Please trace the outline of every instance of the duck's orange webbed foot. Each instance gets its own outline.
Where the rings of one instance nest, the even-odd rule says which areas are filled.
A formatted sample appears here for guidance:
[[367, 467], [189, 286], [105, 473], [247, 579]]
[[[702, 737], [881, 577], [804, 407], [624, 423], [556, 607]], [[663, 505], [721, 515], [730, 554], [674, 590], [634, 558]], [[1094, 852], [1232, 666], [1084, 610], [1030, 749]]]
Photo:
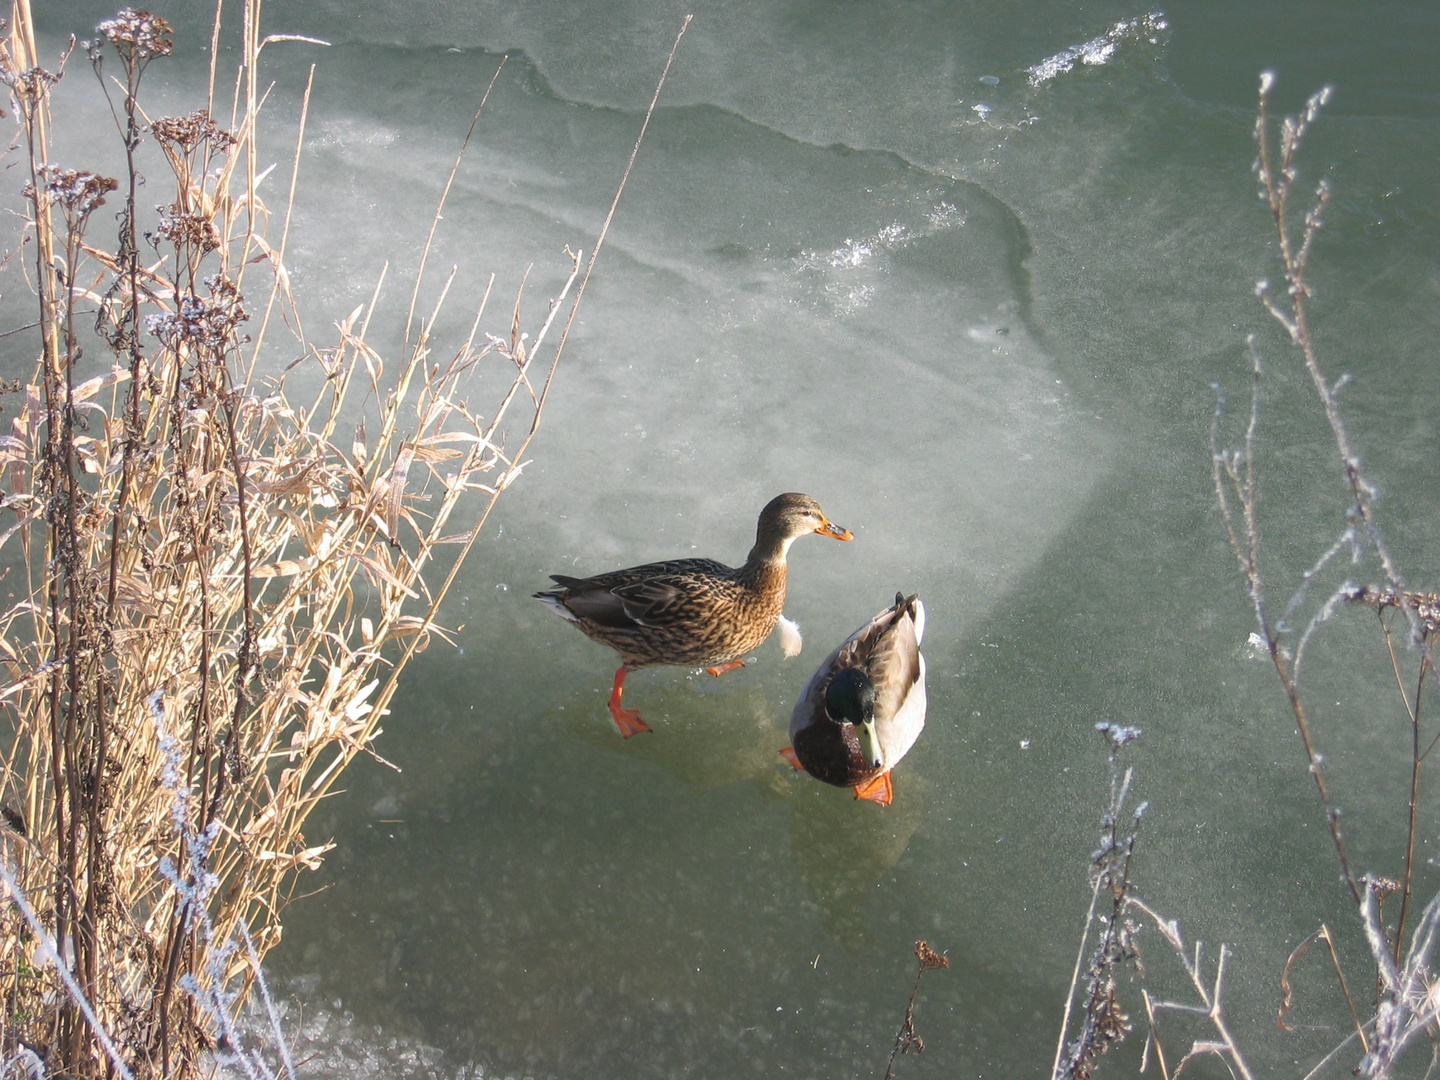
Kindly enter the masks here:
[[745, 667], [745, 661], [737, 659], [722, 665], [711, 667], [705, 669], [708, 674], [717, 677], [734, 670]]
[[779, 751], [780, 755], [796, 770], [802, 770], [803, 766], [799, 760], [797, 755], [792, 747], [785, 747]]
[[626, 738], [638, 733], [652, 731], [641, 719], [638, 709], [612, 707], [610, 711], [620, 733]]
[[624, 680], [629, 672], [623, 667], [617, 671], [608, 705], [609, 709], [619, 731], [625, 739], [640, 732], [647, 732], [651, 730], [642, 720], [638, 710], [621, 707], [621, 701]]
[[888, 806], [893, 800], [893, 791], [889, 769], [863, 783], [854, 786], [855, 798], [874, 802], [882, 806]]

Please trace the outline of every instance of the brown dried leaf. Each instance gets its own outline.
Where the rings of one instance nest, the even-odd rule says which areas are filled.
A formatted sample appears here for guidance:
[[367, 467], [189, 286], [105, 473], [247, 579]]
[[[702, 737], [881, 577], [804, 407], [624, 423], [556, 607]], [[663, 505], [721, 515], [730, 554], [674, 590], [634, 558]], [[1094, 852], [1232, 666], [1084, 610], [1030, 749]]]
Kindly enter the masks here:
[[401, 590], [407, 597], [415, 598], [420, 595], [398, 578], [388, 564], [373, 556], [364, 554], [357, 554], [353, 557], [364, 567], [372, 583], [377, 585], [386, 584]]
[[281, 873], [295, 869], [302, 865], [307, 869], [316, 870], [321, 866], [324, 855], [333, 848], [334, 844], [324, 844], [293, 852], [260, 851], [255, 857], [258, 861], [276, 863], [275, 871]]
[[464, 451], [452, 449], [438, 449], [428, 446], [416, 445], [412, 452], [415, 459], [423, 462], [430, 463], [448, 460], [464, 455]]
[[366, 427], [363, 417], [357, 426], [352, 442], [351, 453], [353, 463], [356, 469], [363, 469], [366, 459], [367, 452]]
[[399, 523], [404, 494], [405, 484], [409, 469], [414, 457], [414, 448], [407, 442], [402, 448], [391, 471], [387, 501], [384, 508], [384, 516], [389, 537], [394, 542], [398, 540]]
[[296, 560], [284, 560], [254, 568], [251, 572], [251, 576], [255, 578], [268, 578], [298, 575], [312, 570], [316, 564], [316, 559], [311, 556]]
[[1280, 982], [1282, 993], [1282, 1000], [1277, 1017], [1277, 1024], [1280, 1029], [1286, 1031], [1293, 1030], [1285, 1023], [1285, 1017], [1293, 1002], [1293, 989], [1290, 979], [1290, 971], [1315, 942], [1329, 936], [1327, 926], [1322, 925], [1318, 930], [1305, 939], [1291, 952], [1284, 965]]
[[74, 387], [72, 394], [73, 400], [77, 403], [88, 400], [107, 387], [131, 378], [129, 370], [116, 366], [110, 372], [104, 375], [94, 377]]

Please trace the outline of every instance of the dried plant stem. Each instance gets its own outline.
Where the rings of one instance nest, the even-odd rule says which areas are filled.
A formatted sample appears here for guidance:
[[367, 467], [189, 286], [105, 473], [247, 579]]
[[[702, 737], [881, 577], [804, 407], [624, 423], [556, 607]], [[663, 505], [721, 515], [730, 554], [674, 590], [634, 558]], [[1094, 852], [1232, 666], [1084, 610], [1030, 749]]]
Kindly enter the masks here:
[[[1332, 800], [1291, 662], [1284, 650], [1281, 635], [1267, 616], [1264, 585], [1259, 560], [1259, 530], [1256, 518], [1256, 490], [1254, 470], [1254, 437], [1258, 407], [1261, 366], [1252, 344], [1253, 373], [1250, 416], [1245, 438], [1245, 449], [1239, 453], [1222, 450], [1219, 443], [1219, 407], [1211, 424], [1212, 479], [1223, 521], [1241, 569], [1266, 648], [1292, 712], [1346, 882], [1357, 904], [1360, 898], [1360, 885], [1351, 869], [1339, 815]], [[1241, 518], [1237, 524], [1231, 498], [1239, 505]]]
[[[670, 51], [625, 168], [613, 199], [602, 225], [558, 344], [537, 403], [537, 418], [548, 397], [560, 354], [563, 350], [589, 279], [614, 217], [620, 200], [652, 118], [681, 40], [694, 16], [686, 15]], [[534, 425], [525, 440], [524, 446], [528, 446], [535, 433]]]
[[[1261, 633], [1296, 722], [1311, 775], [1315, 783], [1344, 878], [1355, 902], [1360, 903], [1361, 888], [1351, 867], [1339, 815], [1329, 791], [1295, 673], [1298, 658], [1293, 664], [1283, 647], [1280, 628], [1268, 618], [1259, 552], [1259, 529], [1256, 516], [1255, 438], [1262, 367], [1252, 338], [1251, 404], [1243, 451], [1236, 453], [1220, 448], [1218, 407], [1211, 427], [1212, 479], [1229, 540], [1240, 564]], [[1306, 217], [1302, 240], [1297, 246], [1288, 219], [1289, 198], [1295, 176], [1294, 159], [1304, 132], [1328, 98], [1328, 89], [1312, 97], [1302, 118], [1283, 121], [1280, 162], [1273, 161], [1266, 104], [1271, 79], [1262, 77], [1256, 129], [1261, 184], [1276, 227], [1287, 286], [1285, 303], [1275, 300], [1265, 281], [1256, 290], [1271, 315], [1285, 327], [1304, 355], [1306, 367], [1320, 392], [1327, 419], [1336, 435], [1349, 483], [1358, 500], [1364, 487], [1363, 515], [1372, 544], [1378, 538], [1370, 508], [1370, 490], [1360, 477], [1358, 461], [1351, 452], [1331, 387], [1319, 370], [1303, 302], [1308, 290], [1304, 273], [1330, 192], [1327, 184], [1320, 184], [1315, 205]], [[1240, 508], [1241, 522], [1236, 523], [1231, 497]], [[1387, 553], [1382, 556], [1388, 575], [1391, 564]]]
[[1158, 1033], [1158, 1024], [1154, 1001], [1147, 988], [1141, 988], [1141, 995], [1147, 1017], [1147, 1037], [1140, 1070], [1142, 1074], [1147, 1071], [1150, 1050], [1153, 1046], [1163, 1080], [1172, 1080], [1173, 1075], [1169, 1069], [1163, 1046]]
[[1327, 925], [1323, 925], [1293, 950], [1287, 960], [1281, 976], [1282, 1001], [1277, 1016], [1277, 1026], [1284, 1030], [1290, 1030], [1284, 1019], [1293, 1002], [1293, 991], [1290, 981], [1290, 972], [1299, 960], [1316, 941], [1324, 941], [1341, 990], [1347, 1005], [1356, 1034], [1366, 1052], [1369, 1048], [1362, 1024], [1337, 953], [1334, 937]]
[[[284, 260], [289, 238], [295, 196], [299, 175], [299, 167], [307, 123], [316, 67], [313, 63], [309, 69], [305, 89], [301, 99], [300, 115], [297, 123], [296, 144], [293, 153], [288, 194], [286, 200], [279, 247], [273, 252], [273, 261], [276, 268], [255, 339], [255, 343], [246, 377], [246, 384], [252, 382], [261, 354], [261, 349], [277, 299], [283, 290], [288, 295], [288, 275], [283, 273]], [[304, 341], [304, 332], [292, 304], [288, 311], [295, 320], [294, 331], [297, 337]]]
[[1401, 909], [1394, 938], [1393, 954], [1397, 963], [1401, 960], [1404, 935], [1412, 897], [1416, 840], [1420, 826], [1418, 819], [1422, 765], [1435, 740], [1422, 750], [1421, 709], [1426, 678], [1431, 673], [1434, 641], [1427, 626], [1422, 628], [1424, 646], [1417, 675], [1413, 702], [1406, 688], [1390, 625], [1383, 609], [1377, 612], [1396, 685], [1410, 722], [1412, 754], [1408, 803], [1407, 836]]
[[892, 1080], [895, 1061], [897, 1057], [913, 1049], [918, 1053], [924, 1050], [924, 1042], [916, 1032], [914, 1025], [914, 1011], [922, 978], [928, 971], [949, 968], [948, 958], [934, 951], [926, 941], [916, 941], [915, 954], [918, 964], [915, 982], [907, 1005], [906, 1012], [887, 1063], [884, 1080]]
[[1253, 1080], [1253, 1075], [1224, 1018], [1223, 999], [1225, 966], [1229, 953], [1228, 947], [1221, 944], [1213, 982], [1207, 985], [1202, 971], [1201, 946], [1196, 944], [1193, 959], [1182, 938], [1177, 923], [1164, 919], [1140, 899], [1130, 895], [1127, 899], [1127, 906], [1141, 912], [1153, 922], [1179, 959], [1201, 1004], [1197, 1006], [1182, 1003], [1146, 1000], [1151, 1015], [1152, 1031], [1158, 1044], [1158, 1028], [1154, 1023], [1154, 1011], [1163, 1010], [1197, 1013], [1206, 1017], [1219, 1037], [1218, 1041], [1196, 1041], [1166, 1077], [1176, 1078], [1190, 1060], [1207, 1055], [1219, 1055], [1244, 1080]]
[[1052, 1078], [1061, 1076], [1061, 1062], [1065, 1051], [1066, 1037], [1069, 1032], [1076, 999], [1076, 995], [1089, 941], [1089, 932], [1093, 923], [1103, 880], [1100, 875], [1092, 875], [1092, 893], [1082, 927], [1082, 933], [1072, 974], [1067, 990], [1051, 1073]]
[[125, 1080], [135, 1080], [119, 1050], [111, 1039], [84, 990], [75, 982], [61, 951], [12, 875], [4, 860], [0, 860], [0, 884], [4, 884], [6, 897], [16, 906], [38, 945], [37, 954], [41, 959], [54, 965], [72, 999], [83, 1013], [95, 1037], [107, 1056], [109, 1064]]
[[454, 181], [491, 93], [509, 57], [503, 55], [487, 86], [464, 138], [443, 188], [434, 213], [419, 262], [407, 312], [403, 339], [409, 340], [414, 315], [428, 257]]
[[[1102, 721], [1095, 728], [1108, 741], [1110, 752], [1111, 790], [1109, 804], [1101, 819], [1101, 845], [1091, 856], [1092, 895], [1082, 930], [1080, 953], [1067, 993], [1057, 1050], [1051, 1073], [1053, 1080], [1089, 1080], [1102, 1057], [1125, 1038], [1130, 1029], [1129, 1019], [1121, 1011], [1117, 990], [1116, 970], [1139, 959], [1134, 940], [1135, 927], [1125, 914], [1139, 827], [1148, 805], [1142, 802], [1126, 817], [1133, 779], [1132, 769], [1121, 771], [1119, 757], [1122, 748], [1142, 734], [1138, 729]], [[1108, 896], [1109, 913], [1099, 918], [1102, 928], [1085, 970], [1084, 1001], [1073, 1037], [1067, 1042], [1079, 981], [1079, 972], [1102, 894]]]
[[1305, 133], [1332, 96], [1328, 86], [1310, 97], [1301, 115], [1282, 120], [1278, 162], [1274, 154], [1268, 110], [1268, 93], [1274, 78], [1267, 72], [1261, 80], [1256, 129], [1259, 177], [1275, 224], [1287, 289], [1285, 301], [1277, 301], [1263, 281], [1257, 291], [1272, 316], [1286, 329], [1300, 350], [1329, 425], [1356, 508], [1390, 587], [1403, 589], [1403, 582], [1373, 513], [1374, 489], [1365, 478], [1339, 410], [1336, 394], [1337, 385], [1326, 378], [1321, 366], [1309, 325], [1307, 301], [1310, 291], [1306, 275], [1308, 261], [1332, 192], [1328, 181], [1322, 180], [1317, 187], [1314, 201], [1305, 216], [1298, 246], [1288, 218], [1289, 201], [1296, 175], [1295, 160]]

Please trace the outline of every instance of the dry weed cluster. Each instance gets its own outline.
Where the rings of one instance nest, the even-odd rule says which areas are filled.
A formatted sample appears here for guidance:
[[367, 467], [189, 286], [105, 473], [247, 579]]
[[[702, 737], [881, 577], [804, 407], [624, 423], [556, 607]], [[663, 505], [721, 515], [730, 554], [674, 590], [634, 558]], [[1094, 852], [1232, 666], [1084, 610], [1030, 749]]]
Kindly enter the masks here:
[[[519, 473], [556, 361], [530, 386], [531, 364], [580, 268], [568, 255], [566, 284], [528, 338], [520, 333], [519, 299], [501, 337], [482, 334], [483, 299], [468, 338], [440, 354], [430, 335], [449, 281], [428, 318], [413, 318], [402, 361], [389, 366], [365, 340], [376, 300], [357, 306], [323, 348], [287, 328], [286, 352], [314, 393], [296, 394], [284, 377], [261, 379], [268, 327], [299, 327], [283, 261], [290, 197], [271, 202], [257, 150], [262, 48], [258, 0], [244, 4], [235, 99], [217, 116], [213, 100], [185, 116], [146, 118], [140, 89], [146, 69], [173, 49], [165, 19], [127, 8], [47, 70], [38, 54], [28, 0], [16, 0], [0, 54], [0, 74], [14, 103], [16, 172], [24, 172], [28, 222], [8, 243], [35, 296], [34, 376], [8, 389], [0, 434], [0, 808], [0, 898], [0, 1063], [74, 1076], [189, 1076], [207, 1053], [235, 1054], [227, 1018], [281, 932], [279, 919], [301, 869], [317, 865], [327, 846], [304, 837], [305, 818], [353, 759], [371, 749], [407, 659], [437, 633], [437, 607], [496, 499]], [[87, 60], [108, 96], [126, 168], [117, 178], [50, 161], [53, 85], [84, 76]], [[501, 381], [484, 417], [464, 400], [466, 378], [482, 368]], [[520, 428], [514, 453], [501, 443], [506, 416]], [[451, 519], [466, 498], [466, 528], [453, 534]]]

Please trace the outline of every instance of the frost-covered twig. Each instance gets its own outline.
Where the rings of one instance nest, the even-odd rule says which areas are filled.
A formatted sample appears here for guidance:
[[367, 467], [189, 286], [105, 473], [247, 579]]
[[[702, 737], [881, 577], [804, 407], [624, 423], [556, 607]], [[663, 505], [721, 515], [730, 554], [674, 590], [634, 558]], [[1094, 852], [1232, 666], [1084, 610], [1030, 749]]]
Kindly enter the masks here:
[[1190, 1060], [1200, 1056], [1211, 1055], [1222, 1057], [1230, 1068], [1245, 1080], [1253, 1080], [1253, 1075], [1224, 1019], [1223, 1006], [1224, 977], [1229, 948], [1221, 944], [1212, 985], [1207, 983], [1203, 972], [1202, 944], [1197, 941], [1192, 958], [1175, 920], [1166, 920], [1140, 899], [1130, 896], [1126, 906], [1139, 911], [1149, 918], [1172, 949], [1182, 965], [1200, 1002], [1198, 1006], [1185, 1003], [1147, 1000], [1147, 1008], [1151, 1013], [1152, 1035], [1158, 1044], [1158, 1028], [1154, 1020], [1154, 1011], [1167, 1010], [1200, 1014], [1206, 1017], [1215, 1030], [1219, 1040], [1197, 1040], [1171, 1071], [1166, 1074], [1168, 1080], [1173, 1080]]
[[[1336, 393], [1346, 377], [1333, 382], [1324, 374], [1309, 324], [1307, 302], [1311, 290], [1306, 275], [1308, 261], [1332, 192], [1328, 180], [1321, 179], [1316, 188], [1313, 202], [1304, 215], [1298, 242], [1288, 216], [1292, 188], [1298, 177], [1295, 161], [1305, 133], [1331, 98], [1332, 90], [1326, 86], [1311, 96], [1299, 117], [1286, 117], [1281, 121], [1279, 157], [1275, 157], [1271, 144], [1268, 96], [1275, 80], [1272, 72], [1261, 75], [1256, 131], [1259, 152], [1256, 167], [1262, 186], [1262, 195], [1274, 219], [1286, 285], [1284, 298], [1277, 298], [1266, 280], [1257, 284], [1257, 293], [1271, 315], [1285, 328], [1302, 353], [1306, 369], [1322, 405], [1354, 502], [1354, 514], [1363, 524], [1367, 540], [1382, 566], [1387, 586], [1403, 589], [1403, 581], [1374, 515], [1375, 489], [1365, 476], [1341, 414]], [[1411, 614], [1411, 631], [1419, 640], [1419, 624]]]
[[[1089, 1080], [1101, 1056], [1123, 1039], [1132, 1025], [1120, 1008], [1115, 972], [1124, 964], [1140, 965], [1136, 939], [1142, 925], [1130, 916], [1136, 911], [1152, 922], [1180, 960], [1200, 1004], [1155, 1000], [1146, 988], [1141, 991], [1149, 1025], [1145, 1061], [1152, 1046], [1164, 1080], [1174, 1080], [1191, 1060], [1204, 1056], [1219, 1056], [1241, 1080], [1255, 1079], [1225, 1020], [1222, 1003], [1228, 948], [1222, 945], [1211, 983], [1206, 980], [1202, 947], [1197, 943], [1192, 957], [1174, 920], [1166, 920], [1133, 894], [1131, 872], [1139, 825], [1148, 805], [1142, 802], [1130, 813], [1128, 829], [1121, 831], [1133, 781], [1133, 770], [1119, 768], [1119, 750], [1141, 733], [1138, 729], [1105, 723], [1095, 725], [1110, 743], [1111, 794], [1109, 804], [1103, 817], [1101, 847], [1091, 857], [1092, 897], [1069, 990], [1052, 1072], [1053, 1080]], [[1172, 1070], [1160, 1039], [1157, 1012], [1166, 1010], [1204, 1015], [1218, 1037], [1194, 1042]], [[1091, 928], [1098, 918], [1102, 928], [1086, 969], [1084, 1010], [1077, 1030], [1067, 1043], [1083, 957]], [[1107, 915], [1096, 915], [1102, 895], [1109, 898]]]
[[[1268, 281], [1257, 283], [1256, 295], [1299, 347], [1320, 399], [1342, 460], [1354, 507], [1345, 530], [1304, 576], [1279, 622], [1272, 622], [1266, 610], [1264, 582], [1261, 567], [1254, 450], [1262, 366], [1253, 336], [1248, 340], [1252, 362], [1251, 404], [1242, 452], [1222, 449], [1219, 428], [1224, 401], [1220, 398], [1211, 427], [1212, 479], [1228, 538], [1240, 564], [1259, 629], [1284, 690], [1299, 733], [1345, 881], [1357, 906], [1361, 900], [1361, 887], [1349, 859], [1339, 808], [1333, 802], [1297, 678], [1305, 649], [1318, 626], [1328, 619], [1353, 585], [1346, 583], [1309, 619], [1292, 658], [1281, 643], [1289, 631], [1289, 619], [1303, 601], [1310, 582], [1347, 545], [1355, 562], [1361, 554], [1361, 538], [1378, 556], [1390, 587], [1399, 588], [1399, 576], [1373, 516], [1373, 488], [1363, 475], [1339, 412], [1336, 392], [1343, 379], [1332, 384], [1321, 371], [1304, 304], [1310, 292], [1305, 272], [1330, 194], [1329, 184], [1321, 182], [1298, 242], [1289, 219], [1289, 199], [1298, 174], [1294, 162], [1304, 134], [1329, 98], [1328, 87], [1310, 98], [1302, 115], [1282, 120], [1279, 159], [1272, 152], [1267, 103], [1274, 76], [1268, 73], [1261, 77], [1256, 129], [1261, 194], [1274, 220], [1287, 287], [1283, 298], [1276, 298]], [[1419, 639], [1419, 621], [1407, 611]]]
[[[1130, 872], [1141, 819], [1149, 805], [1143, 802], [1132, 811], [1127, 830], [1121, 831], [1133, 779], [1132, 769], [1120, 770], [1119, 751], [1141, 734], [1140, 729], [1102, 722], [1095, 727], [1108, 740], [1111, 789], [1108, 807], [1101, 820], [1101, 845], [1090, 857], [1092, 896], [1082, 930], [1081, 944], [1067, 996], [1052, 1071], [1053, 1080], [1084, 1080], [1091, 1076], [1099, 1058], [1122, 1041], [1131, 1027], [1129, 1019], [1121, 1010], [1117, 993], [1116, 970], [1139, 959], [1134, 939], [1138, 926], [1125, 916], [1131, 881]], [[1093, 923], [1098, 916], [1102, 928], [1085, 971], [1085, 991], [1079, 1026], [1068, 1042], [1081, 965]], [[1096, 913], [1102, 894], [1108, 898], [1108, 913], [1099, 917]]]
[[54, 939], [41, 922], [17, 882], [5, 860], [0, 859], [0, 881], [10, 899], [16, 906], [37, 943], [37, 952], [42, 964], [52, 964], [59, 975], [71, 999], [80, 1010], [114, 1068], [124, 1080], [136, 1080], [79, 984], [69, 970]]
[[186, 873], [180, 874], [165, 856], [158, 870], [173, 887], [188, 930], [197, 932], [204, 978], [189, 972], [179, 980], [179, 987], [193, 999], [202, 1019], [217, 1033], [215, 1059], [222, 1066], [238, 1066], [249, 1080], [278, 1080], [259, 1052], [245, 1049], [238, 1023], [243, 997], [230, 986], [236, 976], [231, 973], [232, 957], [243, 943], [249, 978], [255, 979], [288, 1079], [295, 1080], [294, 1068], [253, 940], [244, 922], [238, 922], [228, 937], [220, 939], [208, 905], [219, 882], [206, 864], [219, 822], [213, 822], [199, 835], [192, 827], [192, 790], [181, 781], [182, 745], [166, 731], [163, 691], [156, 691], [147, 701], [165, 762], [161, 772], [160, 786], [171, 794], [174, 830], [188, 856]]
[[1403, 962], [1397, 965], [1380, 913], [1381, 888], [1375, 880], [1367, 877], [1361, 911], [1367, 942], [1381, 982], [1382, 998], [1376, 1014], [1369, 1052], [1361, 1060], [1358, 1071], [1361, 1075], [1379, 1080], [1390, 1077], [1394, 1065], [1410, 1043], [1423, 1034], [1435, 1035], [1440, 1017], [1440, 987], [1431, 968], [1431, 960], [1440, 932], [1440, 894], [1427, 904], [1415, 929]]
[[[1367, 1076], [1386, 1077], [1405, 1047], [1422, 1031], [1440, 1037], [1432, 956], [1440, 924], [1440, 896], [1429, 903], [1405, 948], [1406, 925], [1413, 893], [1422, 764], [1440, 736], [1423, 745], [1421, 704], [1426, 681], [1433, 676], [1433, 637], [1440, 624], [1440, 600], [1407, 591], [1374, 512], [1378, 491], [1364, 473], [1339, 407], [1339, 392], [1350, 377], [1329, 378], [1322, 368], [1309, 319], [1309, 264], [1331, 195], [1330, 183], [1322, 179], [1298, 222], [1291, 205], [1298, 176], [1297, 157], [1305, 135], [1331, 97], [1328, 87], [1310, 97], [1301, 115], [1282, 119], [1276, 148], [1267, 106], [1274, 75], [1261, 76], [1255, 135], [1260, 196], [1272, 216], [1284, 279], [1283, 291], [1262, 280], [1255, 287], [1259, 300], [1297, 347], [1331, 433], [1345, 480], [1344, 525], [1338, 536], [1303, 575], [1280, 620], [1272, 622], [1266, 610], [1257, 514], [1254, 445], [1262, 365], [1253, 338], [1250, 342], [1253, 375], [1250, 414], [1242, 451], [1221, 449], [1222, 398], [1211, 427], [1212, 473], [1221, 516], [1244, 578], [1258, 627], [1292, 711], [1344, 876], [1358, 910], [1383, 994], [1369, 1040], [1358, 1016], [1327, 926], [1292, 952], [1282, 980], [1288, 1009], [1289, 967], [1320, 936], [1327, 942], [1355, 1025], [1355, 1034], [1365, 1051], [1359, 1070]], [[1377, 608], [1397, 688], [1411, 727], [1411, 775], [1403, 882], [1355, 875], [1302, 695], [1301, 668], [1312, 639], [1348, 600]], [[1378, 586], [1359, 586], [1346, 580], [1310, 612], [1292, 652], [1283, 642], [1294, 634], [1291, 618], [1312, 603], [1309, 586], [1347, 550], [1354, 566], [1373, 556], [1385, 580]], [[1384, 611], [1397, 606], [1422, 654], [1411, 698]], [[1400, 915], [1393, 932], [1385, 926], [1381, 903], [1393, 890], [1402, 892]], [[1180, 946], [1177, 928], [1173, 940], [1203, 1001], [1207, 1000], [1196, 970]], [[1212, 1004], [1219, 1009], [1219, 972]], [[1217, 1010], [1212, 1018], [1227, 1043]]]

